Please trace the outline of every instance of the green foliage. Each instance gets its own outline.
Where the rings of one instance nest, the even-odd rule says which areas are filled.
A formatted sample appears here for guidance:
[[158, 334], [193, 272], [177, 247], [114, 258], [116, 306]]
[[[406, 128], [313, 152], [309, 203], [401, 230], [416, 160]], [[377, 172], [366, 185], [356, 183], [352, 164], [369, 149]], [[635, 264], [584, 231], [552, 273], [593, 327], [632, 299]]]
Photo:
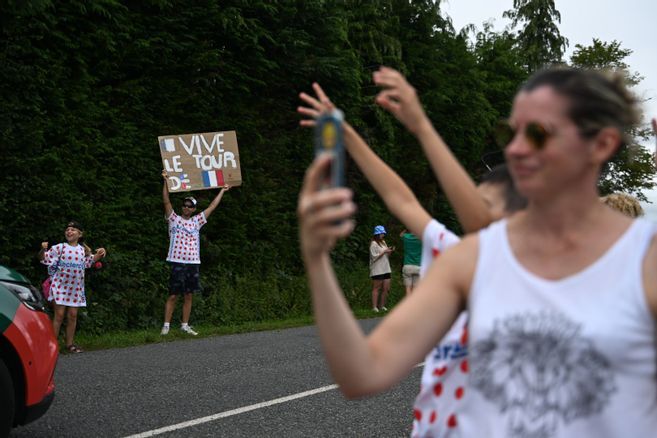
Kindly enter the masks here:
[[[655, 173], [654, 156], [642, 145], [647, 142], [652, 133], [647, 127], [636, 127], [629, 134], [634, 141], [615, 156], [603, 170], [600, 180], [600, 192], [604, 195], [616, 192], [622, 192], [634, 195], [642, 200], [647, 200], [641, 190], [654, 188], [653, 177]], [[639, 84], [643, 78], [638, 72], [631, 72], [630, 67], [624, 60], [633, 52], [631, 50], [622, 48], [618, 40], [607, 43], [593, 38], [591, 46], [576, 45], [576, 49], [571, 58], [571, 65], [581, 68], [588, 68], [608, 71], [622, 75], [629, 88]]]
[[[169, 269], [165, 262], [168, 240], [161, 199], [161, 162], [156, 140], [158, 135], [236, 129], [240, 146], [243, 186], [229, 191], [201, 233], [203, 293], [192, 308], [195, 324], [234, 324], [308, 315], [312, 309], [298, 248], [295, 207], [303, 174], [312, 157], [312, 133], [298, 127], [298, 93], [318, 81], [380, 156], [401, 174], [427, 209], [453, 229], [459, 227], [441, 192], [418, 145], [396, 120], [373, 103], [378, 90], [372, 83], [371, 73], [382, 64], [400, 69], [416, 87], [430, 117], [466, 168], [475, 176], [482, 170], [481, 155], [492, 149], [489, 132], [494, 122], [508, 113], [513, 95], [535, 60], [523, 44], [532, 41], [535, 26], [552, 26], [556, 11], [541, 9], [537, 21], [523, 9], [518, 9], [517, 24], [529, 19], [527, 32], [497, 34], [486, 28], [473, 42], [453, 30], [450, 20], [441, 15], [440, 2], [425, 0], [296, 0], [282, 1], [150, 0], [135, 2], [120, 0], [22, 1], [0, 0], [0, 95], [0, 140], [3, 189], [0, 198], [0, 263], [14, 267], [38, 283], [46, 273], [35, 257], [42, 240], [63, 241], [64, 226], [71, 218], [85, 224], [87, 244], [109, 251], [104, 269], [90, 272], [87, 283], [89, 306], [79, 325], [83, 331], [97, 334], [126, 329], [149, 328], [160, 323], [167, 293]], [[370, 282], [367, 271], [369, 236], [374, 225], [384, 223], [395, 237], [400, 227], [354, 165], [348, 167], [347, 179], [359, 205], [358, 226], [351, 238], [338, 244], [333, 259], [350, 304], [357, 308], [370, 308]], [[557, 59], [564, 40], [547, 41], [549, 59]], [[208, 205], [216, 192], [197, 192], [201, 209]], [[648, 174], [639, 172], [631, 187], [642, 188]], [[395, 276], [392, 300], [400, 299], [402, 287]], [[172, 195], [176, 210], [183, 196]]]
[[653, 154], [644, 147], [639, 145], [631, 145], [623, 149], [606, 166], [601, 175], [599, 186], [600, 194], [605, 195], [616, 192], [631, 194], [644, 202], [646, 198], [642, 191], [652, 189], [655, 185], [653, 178], [655, 174], [655, 167]]
[[504, 16], [512, 20], [512, 27], [523, 26], [516, 35], [518, 47], [523, 53], [524, 64], [529, 72], [533, 72], [548, 65], [561, 62], [568, 43], [567, 39], [560, 34], [558, 24], [561, 20], [561, 16], [555, 5], [554, 0], [513, 0], [513, 9], [505, 12]]
[[593, 37], [591, 46], [584, 46], [580, 44], [576, 44], [576, 49], [571, 57], [570, 64], [576, 67], [603, 70], [609, 70], [623, 74], [628, 85], [634, 86], [641, 82], [644, 78], [637, 72], [631, 73], [625, 59], [634, 52], [629, 49], [625, 49], [621, 47], [621, 43], [615, 40], [608, 43]]

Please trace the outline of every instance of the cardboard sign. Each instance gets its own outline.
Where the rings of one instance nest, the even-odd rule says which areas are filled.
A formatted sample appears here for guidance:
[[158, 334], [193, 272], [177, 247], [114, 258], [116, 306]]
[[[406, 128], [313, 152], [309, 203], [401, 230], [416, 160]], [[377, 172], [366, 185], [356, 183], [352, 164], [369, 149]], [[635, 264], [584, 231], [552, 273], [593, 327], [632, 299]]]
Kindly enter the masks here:
[[235, 131], [158, 136], [163, 165], [163, 169], [167, 171], [169, 178], [168, 183], [170, 192], [182, 192], [218, 188], [225, 185], [238, 186], [242, 183], [237, 140]]

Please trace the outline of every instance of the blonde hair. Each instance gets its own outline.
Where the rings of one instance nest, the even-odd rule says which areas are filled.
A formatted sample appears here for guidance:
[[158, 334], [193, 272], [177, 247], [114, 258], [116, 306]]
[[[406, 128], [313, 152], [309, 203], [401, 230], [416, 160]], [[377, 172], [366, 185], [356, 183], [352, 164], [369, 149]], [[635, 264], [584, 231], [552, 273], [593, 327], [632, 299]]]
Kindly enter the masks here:
[[615, 193], [601, 197], [600, 199], [604, 204], [617, 211], [633, 218], [643, 216], [644, 212], [637, 198], [624, 193]]

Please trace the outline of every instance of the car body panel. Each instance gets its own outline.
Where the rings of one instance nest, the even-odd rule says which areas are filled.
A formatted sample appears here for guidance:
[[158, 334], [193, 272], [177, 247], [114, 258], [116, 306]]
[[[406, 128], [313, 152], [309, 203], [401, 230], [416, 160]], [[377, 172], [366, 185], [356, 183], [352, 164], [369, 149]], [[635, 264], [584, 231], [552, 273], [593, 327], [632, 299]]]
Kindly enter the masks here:
[[15, 316], [17, 310], [21, 304], [19, 299], [8, 290], [4, 286], [0, 285], [3, 288], [0, 291], [0, 333], [2, 333], [9, 327]]
[[26, 277], [14, 270], [6, 267], [0, 264], [0, 279], [12, 282], [27, 284], [30, 284], [30, 281]]
[[21, 304], [12, 323], [3, 334], [15, 348], [20, 357], [25, 377], [25, 401], [28, 406], [41, 402], [44, 397], [54, 391], [54, 371], [58, 356], [58, 345], [53, 333], [51, 321], [44, 312], [36, 312]]
[[[15, 423], [25, 424], [38, 418], [46, 412], [53, 400], [55, 392], [54, 373], [59, 354], [57, 341], [54, 335], [51, 320], [43, 308], [43, 299], [24, 276], [9, 268], [0, 265], [0, 338], [7, 346], [0, 350], [0, 354], [7, 364], [12, 364], [14, 385], [21, 390], [17, 401]], [[12, 284], [29, 289], [38, 295], [36, 299], [28, 305], [15, 293]]]

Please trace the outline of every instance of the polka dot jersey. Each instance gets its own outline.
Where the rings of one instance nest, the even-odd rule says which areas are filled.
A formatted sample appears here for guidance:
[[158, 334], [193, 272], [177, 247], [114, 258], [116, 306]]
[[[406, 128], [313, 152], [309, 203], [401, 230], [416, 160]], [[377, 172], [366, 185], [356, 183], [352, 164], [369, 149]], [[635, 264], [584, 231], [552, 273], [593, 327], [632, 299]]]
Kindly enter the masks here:
[[[421, 382], [420, 391], [414, 403], [412, 437], [446, 437], [455, 436], [459, 423], [458, 415], [467, 389], [468, 362], [467, 353], [467, 313], [463, 312], [440, 342], [426, 357]], [[436, 220], [432, 220], [425, 229], [423, 235], [423, 250], [421, 264], [421, 276], [424, 276], [430, 265], [446, 250], [460, 242], [459, 238]]]
[[48, 271], [52, 280], [49, 300], [54, 302], [59, 305], [63, 305], [73, 307], [86, 307], [85, 285], [84, 283], [85, 269], [91, 267], [93, 263], [93, 255], [85, 256], [84, 246], [79, 244], [74, 246], [64, 243], [53, 245], [50, 250], [46, 251], [43, 258], [42, 263], [48, 266]]
[[170, 242], [167, 261], [171, 262], [187, 264], [200, 264], [200, 228], [207, 223], [207, 221], [203, 212], [188, 219], [185, 219], [173, 212], [168, 218]]

